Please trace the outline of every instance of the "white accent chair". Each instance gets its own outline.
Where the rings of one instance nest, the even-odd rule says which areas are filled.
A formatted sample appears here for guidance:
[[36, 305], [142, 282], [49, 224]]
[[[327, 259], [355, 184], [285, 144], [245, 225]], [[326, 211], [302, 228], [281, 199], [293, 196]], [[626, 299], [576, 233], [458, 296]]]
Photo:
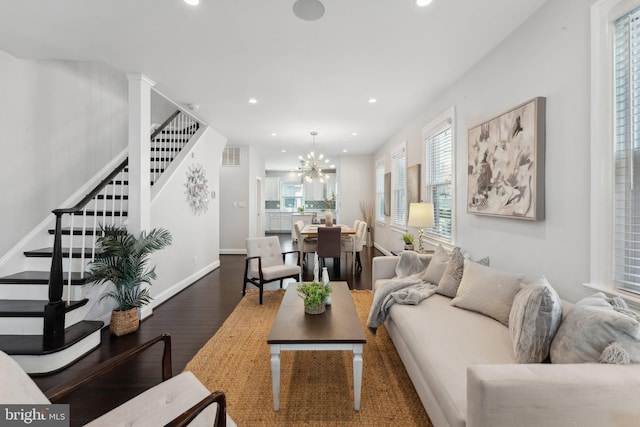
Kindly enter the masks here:
[[356, 229], [355, 240], [355, 244], [350, 237], [342, 240], [342, 245], [343, 251], [347, 254], [353, 252], [353, 246], [355, 245], [356, 263], [358, 268], [362, 269], [362, 266], [360, 254], [364, 246], [366, 237], [367, 222], [356, 220], [354, 227]]
[[[261, 305], [263, 301], [263, 288], [265, 283], [279, 280], [281, 289], [285, 278], [292, 278], [301, 281], [301, 260], [300, 251], [294, 251], [282, 252], [278, 236], [263, 237], [246, 238], [247, 257], [245, 261], [245, 269], [243, 287], [243, 297], [246, 293], [247, 282], [259, 287], [259, 301]], [[285, 264], [286, 255], [297, 253], [297, 264]]]
[[64, 403], [63, 397], [77, 390], [114, 369], [122, 365], [160, 341], [164, 341], [164, 350], [162, 360], [162, 382], [110, 411], [87, 424], [91, 426], [130, 426], [134, 425], [175, 426], [237, 426], [226, 413], [226, 400], [223, 391], [210, 392], [191, 372], [185, 371], [174, 377], [171, 371], [171, 336], [164, 334], [101, 363], [79, 377], [43, 393], [29, 376], [15, 360], [0, 350], [0, 403], [30, 405]]

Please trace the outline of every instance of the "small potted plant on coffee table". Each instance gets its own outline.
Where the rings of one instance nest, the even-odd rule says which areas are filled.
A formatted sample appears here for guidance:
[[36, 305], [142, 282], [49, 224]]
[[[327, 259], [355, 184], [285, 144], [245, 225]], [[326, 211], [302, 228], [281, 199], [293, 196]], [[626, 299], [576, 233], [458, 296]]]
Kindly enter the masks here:
[[320, 314], [325, 312], [326, 306], [326, 298], [331, 295], [332, 289], [330, 285], [325, 285], [316, 281], [311, 282], [303, 283], [297, 289], [299, 295], [304, 301], [305, 313], [310, 314]]
[[405, 244], [404, 250], [413, 250], [414, 248], [413, 244], [414, 242], [414, 236], [411, 234], [406, 233], [408, 234], [402, 234], [402, 238]]

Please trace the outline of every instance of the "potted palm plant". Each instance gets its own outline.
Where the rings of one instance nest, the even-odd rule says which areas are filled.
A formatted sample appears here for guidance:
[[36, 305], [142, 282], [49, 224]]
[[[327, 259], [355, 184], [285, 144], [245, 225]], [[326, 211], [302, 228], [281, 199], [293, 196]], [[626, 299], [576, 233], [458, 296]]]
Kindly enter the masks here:
[[155, 266], [148, 269], [149, 255], [153, 252], [169, 246], [173, 240], [171, 235], [166, 229], [154, 229], [147, 233], [143, 231], [137, 239], [124, 228], [111, 225], [101, 226], [101, 235], [97, 240], [96, 245], [99, 250], [94, 261], [89, 264], [90, 270], [85, 279], [86, 283], [102, 284], [108, 282], [113, 283], [114, 289], [101, 295], [100, 299], [111, 298], [116, 301], [117, 306], [112, 312], [110, 327], [111, 332], [118, 336], [132, 332], [138, 329], [139, 325], [138, 311], [140, 307], [150, 302], [151, 298], [149, 289], [140, 287], [144, 283], [151, 285], [151, 281], [156, 279]]

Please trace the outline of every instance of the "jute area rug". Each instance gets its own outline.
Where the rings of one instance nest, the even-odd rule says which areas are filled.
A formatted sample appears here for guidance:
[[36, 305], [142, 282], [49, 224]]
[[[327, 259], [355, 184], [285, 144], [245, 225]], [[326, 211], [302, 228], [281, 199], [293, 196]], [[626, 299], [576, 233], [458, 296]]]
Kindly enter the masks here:
[[[284, 293], [284, 290], [264, 291], [263, 306], [258, 305], [258, 291], [249, 291], [219, 330], [184, 368], [193, 372], [211, 391], [222, 390], [226, 393], [229, 414], [240, 427], [255, 426], [432, 426], [430, 421], [385, 328], [380, 328], [375, 337], [366, 330], [367, 342], [364, 347], [364, 361], [360, 412], [354, 411], [352, 364], [352, 353], [340, 351], [285, 351], [281, 353], [281, 380], [280, 411], [274, 412], [273, 405], [269, 347], [266, 341]], [[372, 292], [353, 290], [352, 294], [361, 322], [365, 326], [372, 299]]]

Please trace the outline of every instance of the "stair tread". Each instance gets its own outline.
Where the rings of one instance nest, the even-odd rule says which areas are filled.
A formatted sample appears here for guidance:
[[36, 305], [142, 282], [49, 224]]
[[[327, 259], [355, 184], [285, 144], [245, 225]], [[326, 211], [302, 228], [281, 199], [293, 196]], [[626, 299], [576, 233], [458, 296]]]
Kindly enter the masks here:
[[0, 350], [10, 355], [40, 355], [51, 354], [70, 347], [84, 338], [101, 329], [104, 324], [102, 321], [81, 321], [65, 329], [65, 337], [63, 346], [53, 349], [45, 349], [43, 346], [43, 335], [0, 335]]
[[[0, 317], [44, 317], [44, 306], [50, 301], [44, 300], [0, 300]], [[68, 312], [83, 306], [88, 302], [88, 299], [82, 299], [84, 300], [72, 301], [69, 303], [65, 303], [66, 305], [65, 311]]]
[[[30, 257], [51, 257], [53, 253], [53, 247], [48, 247], [26, 251], [24, 253], [25, 256]], [[72, 255], [73, 258], [80, 258], [82, 253], [82, 248], [73, 248]], [[92, 254], [92, 248], [85, 248], [84, 254], [85, 258], [91, 258]], [[66, 259], [69, 255], [69, 248], [62, 248], [63, 255], [62, 256]], [[96, 254], [100, 252], [97, 248], [96, 250]]]
[[[114, 212], [110, 211], [103, 212], [99, 212], [91, 211], [87, 210], [86, 212], [86, 216], [96, 216], [94, 215], [101, 216], [127, 216], [129, 212], [125, 211], [122, 212], [118, 211]], [[76, 216], [82, 216], [84, 211], [80, 211], [75, 213]]]
[[[83, 231], [82, 227], [74, 227], [73, 232], [74, 235], [83, 235]], [[70, 227], [63, 227], [61, 230], [61, 234], [64, 235], [70, 235], [71, 230]], [[93, 235], [94, 235], [94, 230], [92, 229], [88, 228], [84, 229], [84, 235], [88, 236]], [[49, 229], [48, 231], [50, 235], [56, 234], [55, 233], [55, 229]], [[95, 230], [95, 234], [98, 235], [102, 235], [101, 230], [97, 229], [99, 230]]]
[[[0, 284], [29, 284], [27, 285], [36, 284], [48, 284], [50, 272], [48, 271], [23, 271], [8, 276], [0, 277]], [[83, 281], [79, 272], [72, 272], [71, 277], [71, 285], [82, 285]], [[65, 272], [63, 276], [66, 281], [68, 274]]]

